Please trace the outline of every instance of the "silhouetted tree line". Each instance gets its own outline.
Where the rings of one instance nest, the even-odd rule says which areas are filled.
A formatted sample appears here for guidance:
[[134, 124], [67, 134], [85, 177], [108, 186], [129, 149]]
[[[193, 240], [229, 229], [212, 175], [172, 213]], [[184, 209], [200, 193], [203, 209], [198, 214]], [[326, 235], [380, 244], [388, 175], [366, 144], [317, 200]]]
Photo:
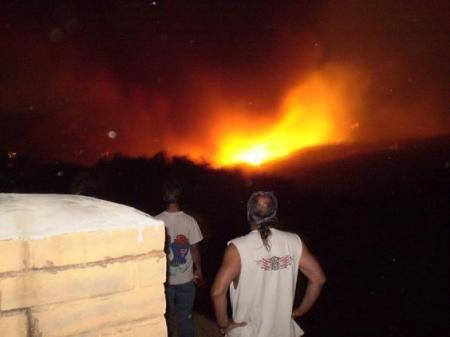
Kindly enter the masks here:
[[[276, 175], [250, 174], [235, 170], [216, 170], [205, 164], [197, 164], [184, 157], [170, 158], [161, 152], [150, 158], [129, 158], [118, 155], [110, 159], [105, 159], [90, 167], [72, 164], [44, 164], [18, 156], [10, 158], [4, 152], [0, 160], [0, 192], [33, 193], [72, 193], [88, 195], [132, 206], [154, 215], [164, 209], [160, 194], [163, 181], [176, 177], [184, 186], [184, 209], [197, 218], [205, 237], [202, 247], [206, 280], [210, 283], [219, 265], [227, 240], [246, 233], [246, 202], [252, 191], [259, 190], [270, 190], [275, 192], [279, 200], [279, 216], [283, 228], [299, 233], [324, 266], [328, 280], [323, 295], [313, 312], [301, 319], [300, 323], [305, 330], [315, 332], [309, 336], [426, 336], [444, 336], [448, 330], [447, 318], [448, 272], [448, 239], [450, 219], [450, 138], [446, 137], [397, 149], [389, 149], [356, 157], [306, 167], [291, 165], [285, 178]], [[198, 291], [197, 309], [211, 316], [211, 309], [206, 288]]]

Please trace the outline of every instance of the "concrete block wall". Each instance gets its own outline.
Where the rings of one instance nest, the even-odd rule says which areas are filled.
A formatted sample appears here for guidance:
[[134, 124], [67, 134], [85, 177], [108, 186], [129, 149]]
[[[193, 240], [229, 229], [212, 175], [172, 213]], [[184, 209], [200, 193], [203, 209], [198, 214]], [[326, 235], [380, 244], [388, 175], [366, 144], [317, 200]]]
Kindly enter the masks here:
[[129, 207], [89, 197], [65, 195], [9, 194], [0, 194], [0, 337], [166, 337], [164, 284], [166, 275], [166, 261], [163, 249], [165, 236], [163, 223], [147, 215]]

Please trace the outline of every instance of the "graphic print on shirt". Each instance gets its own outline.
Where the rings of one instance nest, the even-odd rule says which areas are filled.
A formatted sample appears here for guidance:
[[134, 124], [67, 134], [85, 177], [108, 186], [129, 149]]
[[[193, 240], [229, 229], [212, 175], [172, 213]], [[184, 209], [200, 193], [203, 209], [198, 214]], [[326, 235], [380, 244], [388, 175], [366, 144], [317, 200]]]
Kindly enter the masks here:
[[[187, 260], [187, 256], [189, 252], [190, 248], [190, 244], [188, 238], [184, 235], [181, 234], [176, 236], [175, 240], [169, 245], [169, 271], [170, 275], [174, 275], [185, 272], [189, 269], [190, 265]], [[171, 239], [169, 235], [169, 243]]]
[[274, 256], [270, 258], [263, 258], [259, 260], [255, 261], [257, 265], [259, 265], [262, 270], [269, 271], [277, 271], [281, 269], [284, 269], [293, 264], [292, 263], [293, 257], [288, 255], [281, 257]]

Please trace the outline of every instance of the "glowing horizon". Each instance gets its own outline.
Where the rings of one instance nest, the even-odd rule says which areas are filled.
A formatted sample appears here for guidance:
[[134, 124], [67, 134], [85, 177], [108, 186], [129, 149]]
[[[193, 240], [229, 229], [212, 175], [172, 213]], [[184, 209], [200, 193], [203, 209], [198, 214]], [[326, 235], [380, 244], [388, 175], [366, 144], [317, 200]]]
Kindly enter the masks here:
[[222, 126], [216, 132], [218, 141], [217, 150], [212, 156], [211, 160], [214, 165], [221, 167], [226, 167], [244, 164], [257, 167], [274, 160], [286, 157], [302, 148], [329, 143], [337, 143], [348, 140], [351, 129], [347, 120], [346, 112], [351, 110], [351, 104], [346, 102], [347, 86], [345, 75], [336, 82], [329, 80], [325, 74], [315, 73], [286, 94], [275, 118], [267, 120], [242, 119], [247, 114], [242, 114], [232, 123], [226, 125], [222, 122], [217, 123]]

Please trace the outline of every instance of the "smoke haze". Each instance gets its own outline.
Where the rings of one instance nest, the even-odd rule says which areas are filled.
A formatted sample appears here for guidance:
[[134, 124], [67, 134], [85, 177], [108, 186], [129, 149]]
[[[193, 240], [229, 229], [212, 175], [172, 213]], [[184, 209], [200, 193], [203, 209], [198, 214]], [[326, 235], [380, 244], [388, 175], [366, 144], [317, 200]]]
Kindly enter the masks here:
[[328, 2], [297, 1], [253, 3], [211, 1], [207, 3], [119, 1], [83, 5], [70, 1], [56, 2], [44, 1], [34, 5], [11, 1], [3, 6], [0, 23], [4, 28], [1, 35], [0, 147], [4, 150], [34, 156], [42, 160], [62, 160], [90, 163], [118, 152], [131, 156], [151, 155], [160, 151], [211, 161], [219, 166], [229, 164], [251, 150], [254, 161], [259, 151], [271, 152], [275, 157], [289, 155], [279, 149], [294, 144], [290, 151], [306, 146], [336, 142], [367, 141], [428, 136], [450, 132], [448, 108], [448, 43], [449, 27], [444, 13], [448, 13], [449, 6], [447, 2], [399, 1], [394, 3], [350, 1]]

